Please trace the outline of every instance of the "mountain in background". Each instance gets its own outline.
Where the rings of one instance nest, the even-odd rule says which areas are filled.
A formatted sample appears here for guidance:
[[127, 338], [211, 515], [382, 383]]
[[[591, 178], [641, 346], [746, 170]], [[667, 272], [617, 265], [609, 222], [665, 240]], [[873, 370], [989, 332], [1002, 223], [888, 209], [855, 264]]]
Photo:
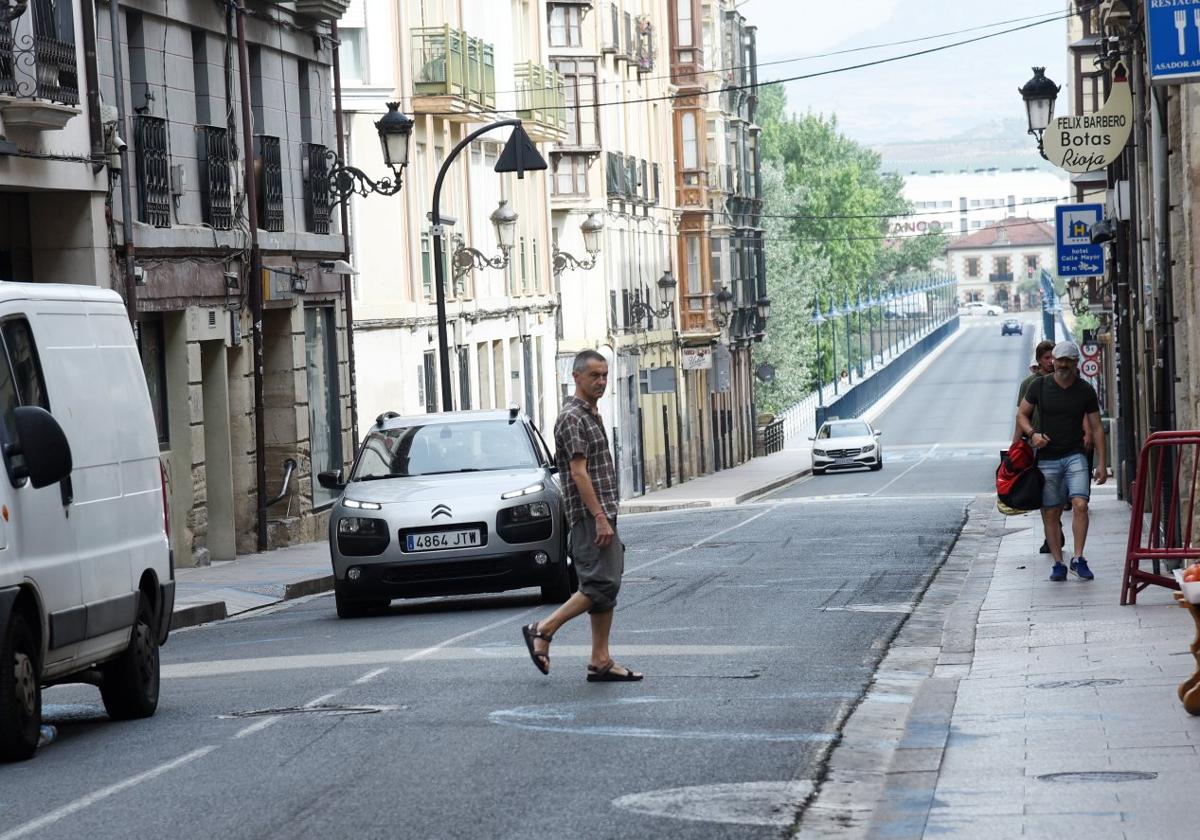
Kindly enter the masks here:
[[962, 172], [996, 169], [1001, 171], [1028, 170], [1060, 172], [1040, 156], [1035, 139], [1027, 133], [1027, 125], [1020, 119], [996, 119], [973, 127], [959, 134], [938, 140], [876, 144], [871, 147], [882, 157], [882, 170], [902, 175]]

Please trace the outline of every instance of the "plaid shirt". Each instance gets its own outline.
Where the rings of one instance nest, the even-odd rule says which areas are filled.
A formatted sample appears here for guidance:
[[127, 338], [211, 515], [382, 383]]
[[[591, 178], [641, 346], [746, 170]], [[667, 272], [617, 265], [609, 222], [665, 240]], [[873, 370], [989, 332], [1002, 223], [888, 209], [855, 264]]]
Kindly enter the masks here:
[[568, 521], [571, 525], [590, 516], [570, 474], [570, 462], [573, 457], [583, 455], [586, 460], [587, 473], [604, 512], [611, 522], [616, 520], [619, 500], [617, 479], [606, 432], [601, 419], [586, 402], [574, 396], [567, 396], [554, 427], [556, 460], [563, 489]]

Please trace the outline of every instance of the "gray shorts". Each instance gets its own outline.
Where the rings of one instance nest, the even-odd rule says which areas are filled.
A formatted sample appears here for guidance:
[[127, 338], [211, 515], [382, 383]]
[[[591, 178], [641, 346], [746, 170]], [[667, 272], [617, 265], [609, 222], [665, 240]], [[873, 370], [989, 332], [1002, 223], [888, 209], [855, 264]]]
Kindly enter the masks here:
[[596, 524], [593, 518], [587, 517], [576, 522], [571, 528], [569, 538], [569, 547], [579, 581], [579, 591], [592, 601], [591, 613], [602, 613], [610, 611], [615, 607], [624, 569], [624, 547], [618, 534], [615, 520], [609, 520], [615, 534], [607, 548], [601, 549], [596, 544]]

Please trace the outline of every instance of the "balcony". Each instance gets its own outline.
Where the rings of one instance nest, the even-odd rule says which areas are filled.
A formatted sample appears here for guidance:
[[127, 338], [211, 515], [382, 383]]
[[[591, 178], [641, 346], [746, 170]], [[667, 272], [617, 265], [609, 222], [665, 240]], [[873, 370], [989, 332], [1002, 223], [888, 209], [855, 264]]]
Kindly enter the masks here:
[[494, 111], [496, 94], [493, 45], [447, 26], [415, 28], [412, 33], [414, 86], [413, 108], [415, 113], [435, 112], [453, 121], [473, 121], [485, 112]]
[[1006, 273], [990, 273], [988, 276], [991, 283], [1011, 283], [1014, 279], [1013, 273], [1010, 272]]
[[345, 13], [350, 4], [350, 0], [295, 0], [295, 9], [297, 14], [318, 20], [331, 21], [338, 21]]
[[564, 77], [556, 71], [533, 62], [523, 62], [515, 65], [514, 72], [517, 91], [517, 114], [524, 122], [524, 128], [534, 141], [558, 142], [566, 138], [566, 97], [564, 89]]
[[7, 126], [40, 130], [60, 129], [79, 112], [79, 86], [72, 5], [56, 5], [50, 0], [33, 0], [27, 12], [10, 22], [0, 20], [0, 110]]

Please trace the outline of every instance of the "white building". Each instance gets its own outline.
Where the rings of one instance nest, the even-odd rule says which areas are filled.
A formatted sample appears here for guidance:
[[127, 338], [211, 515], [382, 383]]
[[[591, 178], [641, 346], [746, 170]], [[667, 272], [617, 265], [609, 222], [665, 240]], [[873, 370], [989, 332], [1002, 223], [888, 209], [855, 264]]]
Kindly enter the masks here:
[[1070, 198], [1071, 186], [1065, 174], [1029, 168], [1003, 170], [996, 168], [905, 175], [903, 195], [913, 206], [914, 215], [892, 220], [890, 231], [892, 235], [905, 236], [941, 230], [949, 234], [965, 234], [980, 230], [1012, 216], [1020, 216], [1053, 223], [1055, 205]]
[[[434, 184], [441, 164], [466, 135], [490, 122], [519, 116], [532, 139], [542, 145], [564, 134], [561, 85], [545, 60], [547, 24], [544, 5], [523, 0], [401, 3], [384, 0], [355, 0], [339, 25], [348, 162], [376, 178], [387, 174], [374, 124], [394, 99], [415, 122], [403, 188], [398, 196], [355, 198], [351, 204], [351, 230], [357, 270], [353, 295], [357, 389], [363, 428], [386, 409], [408, 414], [442, 410], [492, 408], [518, 403], [545, 430], [557, 415], [554, 361], [558, 304], [552, 276], [547, 172], [529, 172], [524, 179], [492, 171], [510, 129], [500, 129], [472, 141], [450, 165], [441, 194], [439, 213], [455, 220], [443, 239], [453, 405], [443, 405], [434, 296], [434, 267], [429, 220]], [[506, 269], [476, 268], [457, 274], [450, 253], [461, 244], [491, 258], [501, 256], [489, 217], [503, 199], [518, 214], [517, 229]]]
[[977, 301], [1001, 305], [1011, 309], [1031, 308], [1037, 303], [1036, 280], [1041, 268], [1054, 272], [1056, 238], [1054, 224], [1030, 218], [1011, 217], [951, 241], [946, 250], [950, 271], [958, 280], [960, 304]]

